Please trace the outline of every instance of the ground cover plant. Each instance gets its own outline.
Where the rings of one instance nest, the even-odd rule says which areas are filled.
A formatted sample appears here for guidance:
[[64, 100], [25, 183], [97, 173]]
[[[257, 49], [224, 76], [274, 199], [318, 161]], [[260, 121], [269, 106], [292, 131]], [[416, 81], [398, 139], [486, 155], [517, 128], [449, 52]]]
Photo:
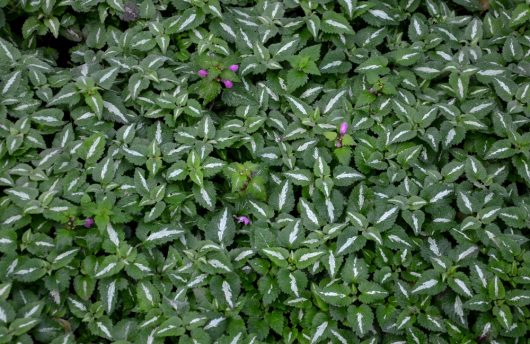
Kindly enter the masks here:
[[196, 343], [524, 343], [530, 334], [530, 2], [510, 0], [287, 0], [283, 1], [219, 0], [0, 0], [0, 343]]

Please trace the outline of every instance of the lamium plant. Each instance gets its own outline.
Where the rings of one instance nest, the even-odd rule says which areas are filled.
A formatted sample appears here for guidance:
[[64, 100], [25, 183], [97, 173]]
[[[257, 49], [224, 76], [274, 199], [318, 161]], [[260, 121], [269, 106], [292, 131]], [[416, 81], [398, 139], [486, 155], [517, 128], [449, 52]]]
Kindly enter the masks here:
[[397, 343], [474, 344], [525, 344], [530, 336], [530, 8], [529, 0], [105, 0], [0, 0], [0, 343], [231, 344], [254, 343], [354, 344]]

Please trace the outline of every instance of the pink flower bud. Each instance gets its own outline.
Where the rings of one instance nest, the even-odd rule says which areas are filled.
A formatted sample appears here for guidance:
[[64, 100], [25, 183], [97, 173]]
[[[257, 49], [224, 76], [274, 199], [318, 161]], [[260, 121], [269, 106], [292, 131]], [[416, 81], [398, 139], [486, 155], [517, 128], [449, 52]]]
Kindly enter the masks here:
[[346, 122], [342, 122], [344, 123], [341, 123], [339, 131], [340, 135], [343, 136], [347, 133], [348, 129], [348, 123]]
[[208, 71], [206, 70], [202, 69], [198, 71], [198, 75], [203, 78], [208, 76]]
[[234, 72], [237, 72], [239, 68], [240, 67], [236, 64], [232, 64], [234, 65], [231, 65], [227, 68], [230, 70]]
[[338, 149], [339, 148], [342, 147], [342, 142], [341, 141], [337, 141], [335, 145]]
[[251, 224], [251, 220], [246, 216], [239, 216], [237, 217], [236, 218], [238, 223], [243, 223], [241, 224], [247, 225]]
[[84, 227], [87, 228], [91, 228], [94, 224], [95, 223], [93, 219], [94, 218], [86, 218], [84, 223]]
[[233, 86], [233, 82], [229, 80], [222, 80], [222, 82], [226, 88], [232, 88]]

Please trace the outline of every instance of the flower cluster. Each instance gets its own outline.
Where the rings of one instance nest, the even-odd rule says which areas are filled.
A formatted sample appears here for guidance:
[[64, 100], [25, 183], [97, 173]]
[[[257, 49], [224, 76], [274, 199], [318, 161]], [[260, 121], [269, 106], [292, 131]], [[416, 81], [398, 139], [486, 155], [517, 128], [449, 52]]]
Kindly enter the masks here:
[[454, 343], [523, 344], [530, 338], [530, 6], [529, 0], [81, 0], [0, 1], [0, 343], [233, 344]]
[[[222, 83], [225, 87], [229, 89], [233, 87], [233, 81], [226, 79], [216, 78], [216, 80]], [[209, 73], [208, 71], [204, 69], [200, 69], [197, 73], [199, 77], [204, 78], [208, 77]], [[238, 64], [233, 64], [228, 67], [228, 71], [229, 70], [233, 72], [237, 72], [239, 68]]]
[[342, 140], [343, 138], [346, 134], [348, 130], [348, 123], [346, 122], [342, 122], [339, 128], [339, 135], [336, 142], [336, 147], [338, 148], [342, 147]]

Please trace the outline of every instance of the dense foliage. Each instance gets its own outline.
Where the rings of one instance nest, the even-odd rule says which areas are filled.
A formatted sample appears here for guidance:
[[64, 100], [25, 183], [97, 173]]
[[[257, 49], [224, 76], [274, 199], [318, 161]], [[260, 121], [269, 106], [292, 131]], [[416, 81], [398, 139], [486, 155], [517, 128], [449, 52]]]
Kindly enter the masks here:
[[136, 0], [0, 0], [0, 343], [200, 343], [523, 343], [530, 335], [530, 2], [511, 0]]

